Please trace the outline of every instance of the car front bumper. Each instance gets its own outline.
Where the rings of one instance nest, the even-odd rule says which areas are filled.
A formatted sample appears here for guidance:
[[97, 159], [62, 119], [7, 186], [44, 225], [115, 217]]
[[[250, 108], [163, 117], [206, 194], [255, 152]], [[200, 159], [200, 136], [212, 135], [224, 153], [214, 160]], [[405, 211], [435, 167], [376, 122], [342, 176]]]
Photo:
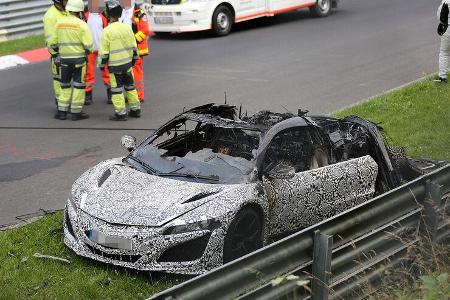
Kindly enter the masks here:
[[209, 2], [196, 2], [194, 3], [186, 3], [178, 5], [153, 5], [149, 12], [149, 18], [151, 23], [151, 27], [154, 32], [185, 32], [207, 30], [211, 29], [211, 15], [209, 7]]
[[[197, 275], [208, 271], [222, 264], [222, 257], [224, 234], [222, 228], [211, 231], [206, 230], [172, 235], [162, 235], [163, 228], [159, 228], [139, 226], [130, 226], [111, 224], [93, 217], [75, 207], [68, 200], [64, 216], [64, 243], [78, 255], [114, 265], [147, 271], [160, 271], [171, 273]], [[93, 230], [113, 239], [127, 240], [131, 242], [132, 247], [127, 249], [122, 248], [110, 247], [92, 240], [88, 233]]]

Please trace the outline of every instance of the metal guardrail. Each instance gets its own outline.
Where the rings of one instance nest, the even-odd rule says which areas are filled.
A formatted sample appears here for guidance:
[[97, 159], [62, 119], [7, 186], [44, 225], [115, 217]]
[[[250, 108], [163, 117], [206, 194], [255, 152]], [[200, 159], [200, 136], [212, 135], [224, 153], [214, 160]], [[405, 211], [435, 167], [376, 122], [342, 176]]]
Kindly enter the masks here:
[[[0, 42], [10, 39], [16, 39], [21, 37], [43, 33], [43, 24], [42, 20], [44, 15], [47, 10], [53, 3], [51, 0], [0, 0]], [[99, 1], [102, 6], [104, 1]], [[145, 2], [150, 2], [149, 0], [145, 0]], [[86, 0], [83, 2], [87, 3]]]
[[[235, 299], [245, 300], [254, 299], [332, 299], [365, 298], [378, 284], [380, 271], [403, 263], [410, 249], [422, 239], [426, 240], [430, 246], [434, 242], [441, 242], [450, 237], [450, 164], [423, 176], [360, 205], [254, 252], [239, 259], [160, 293], [150, 298], [154, 300]], [[274, 284], [273, 279], [285, 277], [284, 283]], [[293, 273], [297, 276], [286, 276]], [[371, 288], [365, 289], [369, 284]]]
[[43, 33], [43, 27], [42, 18], [46, 11], [51, 5], [53, 1], [47, 0], [0, 0], [0, 41], [18, 38], [29, 35]]

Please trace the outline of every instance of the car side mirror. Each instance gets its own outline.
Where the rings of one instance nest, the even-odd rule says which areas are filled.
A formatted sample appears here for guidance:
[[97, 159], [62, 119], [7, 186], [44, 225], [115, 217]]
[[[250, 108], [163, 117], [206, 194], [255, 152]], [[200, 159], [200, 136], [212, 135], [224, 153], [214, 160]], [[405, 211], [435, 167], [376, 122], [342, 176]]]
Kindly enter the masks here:
[[122, 146], [130, 152], [134, 150], [136, 147], [136, 141], [137, 141], [135, 137], [133, 136], [128, 135], [124, 135], [123, 137], [122, 135], [121, 142]]
[[294, 177], [295, 175], [295, 168], [291, 166], [284, 164], [280, 163], [282, 164], [279, 164], [273, 168], [267, 173], [267, 177], [270, 179], [290, 179]]

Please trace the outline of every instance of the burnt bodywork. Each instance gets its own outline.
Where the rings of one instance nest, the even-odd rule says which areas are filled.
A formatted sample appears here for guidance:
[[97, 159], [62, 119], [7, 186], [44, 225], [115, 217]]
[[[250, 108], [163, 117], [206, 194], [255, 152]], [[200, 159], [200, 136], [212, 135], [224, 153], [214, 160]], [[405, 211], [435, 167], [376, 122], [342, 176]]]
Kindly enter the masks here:
[[398, 149], [390, 148], [386, 143], [380, 127], [366, 120], [354, 116], [341, 119], [307, 115], [299, 110], [298, 115], [263, 111], [250, 116], [241, 116], [233, 106], [208, 104], [182, 113], [158, 129], [125, 157], [104, 161], [82, 175], [74, 184], [66, 206], [64, 227], [65, 243], [79, 255], [105, 262], [141, 270], [150, 270], [189, 274], [199, 274], [252, 251], [291, 232], [310, 226], [369, 199], [444, 163], [409, 159]]

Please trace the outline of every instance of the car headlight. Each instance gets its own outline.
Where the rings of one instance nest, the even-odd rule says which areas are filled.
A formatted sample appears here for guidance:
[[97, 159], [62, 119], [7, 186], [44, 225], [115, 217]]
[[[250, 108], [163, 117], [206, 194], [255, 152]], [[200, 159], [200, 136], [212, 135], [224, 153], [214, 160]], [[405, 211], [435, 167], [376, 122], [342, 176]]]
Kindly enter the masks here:
[[88, 191], [84, 189], [81, 189], [80, 191], [73, 193], [75, 192], [71, 192], [69, 196], [69, 201], [72, 206], [78, 208], [83, 208], [84, 205], [88, 194]]
[[77, 206], [74, 200], [74, 195], [73, 197], [72, 191], [69, 196], [68, 200], [70, 204], [73, 208], [76, 208]]
[[185, 233], [190, 232], [207, 230], [211, 231], [216, 229], [220, 227], [221, 225], [220, 221], [219, 221], [215, 219], [207, 219], [196, 222], [170, 226], [165, 229], [163, 233], [163, 235], [169, 235]]

